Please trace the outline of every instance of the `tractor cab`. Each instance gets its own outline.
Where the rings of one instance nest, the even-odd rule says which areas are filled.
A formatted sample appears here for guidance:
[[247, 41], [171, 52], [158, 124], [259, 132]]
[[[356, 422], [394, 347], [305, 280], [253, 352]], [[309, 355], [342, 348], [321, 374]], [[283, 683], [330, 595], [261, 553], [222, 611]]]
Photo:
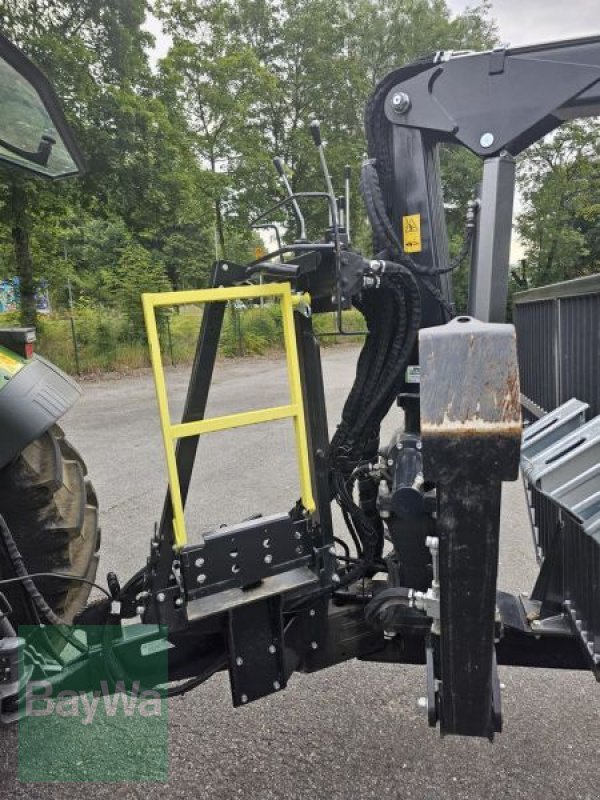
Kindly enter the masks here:
[[0, 161], [51, 179], [55, 179], [80, 174], [84, 168], [83, 156], [67, 123], [54, 88], [43, 74], [16, 46], [0, 34], [0, 146]]

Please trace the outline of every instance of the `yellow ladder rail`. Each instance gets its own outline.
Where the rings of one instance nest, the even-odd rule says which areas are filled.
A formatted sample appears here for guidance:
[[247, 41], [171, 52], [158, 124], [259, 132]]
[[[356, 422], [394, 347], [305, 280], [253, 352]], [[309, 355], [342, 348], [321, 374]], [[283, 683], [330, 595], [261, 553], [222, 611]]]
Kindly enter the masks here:
[[[309, 302], [309, 296], [293, 294], [289, 282], [173, 292], [146, 293], [141, 296], [148, 339], [150, 356], [156, 391], [159, 416], [166, 459], [169, 488], [173, 512], [173, 527], [176, 549], [182, 548], [187, 542], [187, 537], [175, 447], [177, 439], [287, 418], [293, 418], [302, 504], [309, 511], [314, 511], [315, 503], [313, 499], [306, 426], [293, 313], [295, 304]], [[160, 307], [270, 297], [280, 299], [284, 340], [290, 395], [290, 404], [188, 422], [173, 423], [171, 419], [156, 318], [156, 308]]]

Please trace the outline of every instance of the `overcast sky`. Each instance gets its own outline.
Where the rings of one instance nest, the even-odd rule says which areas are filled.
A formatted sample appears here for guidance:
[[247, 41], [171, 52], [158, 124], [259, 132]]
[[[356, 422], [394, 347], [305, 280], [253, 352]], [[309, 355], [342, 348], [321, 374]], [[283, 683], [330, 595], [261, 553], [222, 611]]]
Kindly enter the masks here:
[[[600, 34], [600, 0], [492, 0], [491, 14], [496, 20], [502, 42], [517, 45], [596, 34]], [[156, 47], [152, 57], [154, 61], [165, 55], [169, 45], [169, 39], [162, 34], [157, 20], [150, 16], [145, 26], [156, 36]], [[456, 13], [461, 13], [467, 6], [477, 6], [477, 0], [446, 0], [451, 10]]]
[[[518, 45], [596, 34], [600, 34], [600, 0], [491, 0], [491, 14], [496, 20], [502, 42]], [[453, 13], [461, 12], [468, 6], [477, 6], [476, 0], [446, 0]]]

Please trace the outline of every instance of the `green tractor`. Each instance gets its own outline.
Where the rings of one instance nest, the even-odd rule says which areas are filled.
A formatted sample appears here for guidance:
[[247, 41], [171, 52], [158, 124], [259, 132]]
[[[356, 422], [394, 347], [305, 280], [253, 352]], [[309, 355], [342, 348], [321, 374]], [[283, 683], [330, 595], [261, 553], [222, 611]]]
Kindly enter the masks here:
[[[33, 328], [2, 328], [0, 320], [0, 512], [12, 534], [0, 535], [0, 578], [13, 577], [18, 563], [30, 573], [57, 573], [62, 577], [40, 577], [36, 584], [46, 601], [41, 610], [19, 586], [7, 588], [13, 624], [34, 623], [47, 615], [70, 623], [85, 605], [90, 591], [89, 584], [74, 580], [71, 576], [93, 580], [96, 574], [100, 536], [97, 499], [82, 458], [56, 423], [81, 395], [80, 389], [71, 378], [41, 356], [34, 354], [35, 332]], [[67, 123], [54, 90], [46, 77], [9, 41], [0, 34], [0, 162], [51, 180], [80, 174], [84, 165], [82, 156]], [[15, 547], [22, 558], [15, 561]]]

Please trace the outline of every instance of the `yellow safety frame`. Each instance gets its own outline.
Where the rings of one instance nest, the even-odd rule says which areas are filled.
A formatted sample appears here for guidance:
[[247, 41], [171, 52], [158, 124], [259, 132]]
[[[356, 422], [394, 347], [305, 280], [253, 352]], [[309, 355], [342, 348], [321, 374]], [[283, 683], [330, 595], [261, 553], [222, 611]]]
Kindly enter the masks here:
[[[167, 466], [169, 488], [173, 512], [173, 527], [176, 549], [187, 544], [187, 537], [179, 477], [176, 460], [175, 443], [177, 439], [287, 418], [293, 418], [302, 503], [309, 512], [315, 509], [312, 487], [300, 373], [293, 314], [295, 305], [301, 302], [310, 302], [308, 295], [292, 294], [291, 286], [288, 282], [186, 291], [142, 294], [142, 303], [148, 338], [151, 364], [154, 377], [160, 422]], [[260, 298], [280, 298], [286, 359], [291, 402], [287, 405], [238, 413], [191, 422], [174, 424], [171, 420], [155, 311], [159, 307]]]

